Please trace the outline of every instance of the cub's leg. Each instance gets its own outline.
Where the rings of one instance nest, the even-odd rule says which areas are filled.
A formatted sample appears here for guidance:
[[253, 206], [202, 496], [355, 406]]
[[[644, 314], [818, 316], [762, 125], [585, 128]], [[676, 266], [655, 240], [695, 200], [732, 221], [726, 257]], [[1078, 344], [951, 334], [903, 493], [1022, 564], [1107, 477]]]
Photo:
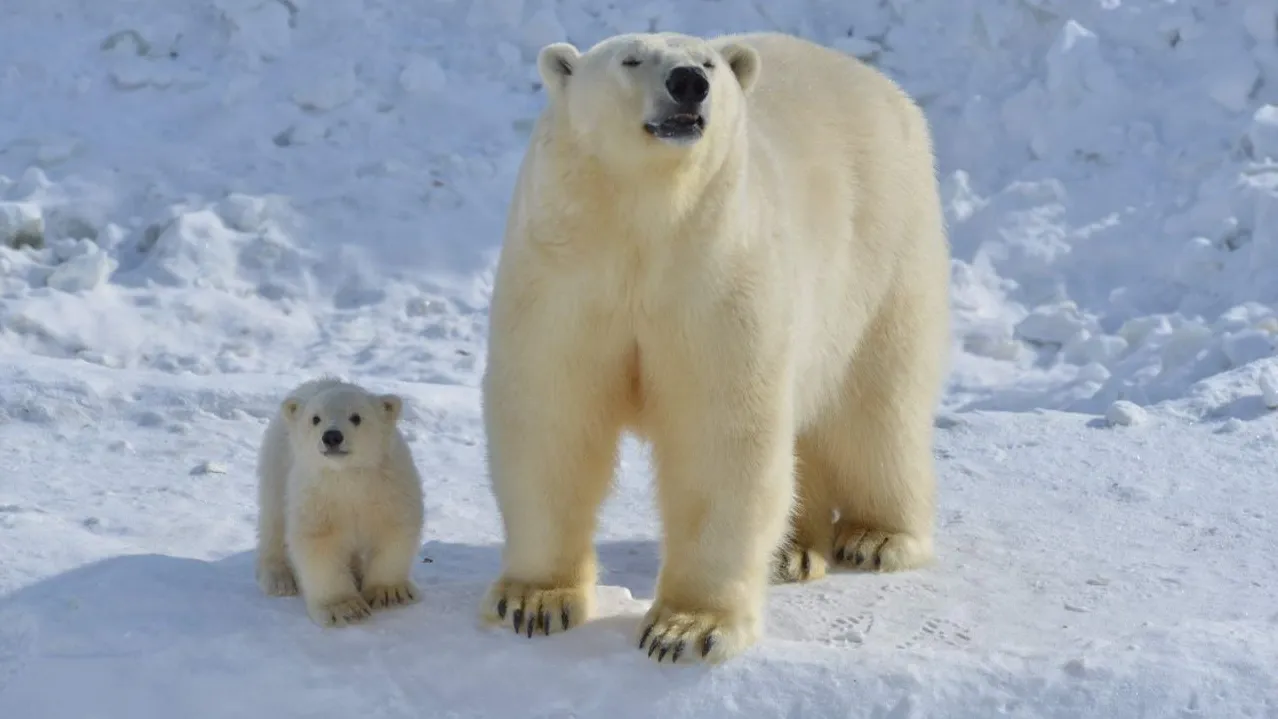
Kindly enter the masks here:
[[330, 513], [310, 502], [303, 501], [294, 506], [287, 537], [289, 553], [309, 615], [321, 627], [338, 627], [363, 621], [371, 615], [371, 608], [360, 595], [353, 567], [354, 555], [357, 549], [356, 540], [349, 528], [333, 522]]
[[419, 599], [419, 590], [411, 579], [411, 572], [419, 546], [420, 536], [419, 527], [404, 521], [392, 521], [382, 528], [362, 567], [362, 598], [374, 609], [414, 603]]
[[502, 573], [484, 597], [480, 614], [489, 624], [503, 624], [526, 636], [566, 631], [592, 617], [597, 568], [593, 540], [599, 507], [607, 494], [615, 466], [629, 384], [627, 344], [610, 335], [606, 320], [591, 314], [593, 303], [557, 294], [552, 287], [545, 292], [516, 298], [495, 292], [488, 366], [483, 383], [483, 406], [492, 489], [502, 518], [505, 536]]
[[256, 579], [263, 592], [273, 596], [293, 596], [298, 592], [295, 576], [289, 562], [285, 539], [285, 488], [289, 466], [289, 450], [286, 437], [279, 419], [275, 418], [268, 427], [260, 450], [257, 469], [259, 510]]

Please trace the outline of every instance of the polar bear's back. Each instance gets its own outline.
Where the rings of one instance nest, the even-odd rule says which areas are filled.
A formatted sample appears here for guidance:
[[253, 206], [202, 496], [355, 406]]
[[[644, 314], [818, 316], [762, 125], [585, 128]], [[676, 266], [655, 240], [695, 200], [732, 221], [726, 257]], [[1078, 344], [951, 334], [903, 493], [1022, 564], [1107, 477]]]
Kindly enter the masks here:
[[721, 38], [752, 45], [761, 57], [761, 70], [748, 99], [751, 123], [791, 156], [809, 158], [874, 154], [872, 140], [890, 145], [896, 155], [908, 147], [908, 160], [931, 164], [932, 148], [927, 122], [919, 106], [888, 76], [850, 55], [794, 36], [773, 33], [755, 33]]
[[926, 119], [918, 105], [886, 75], [846, 54], [791, 36], [776, 34], [744, 34], [718, 40], [749, 44], [759, 52], [760, 72], [746, 99], [754, 205], [766, 208], [760, 220], [774, 227], [772, 256], [792, 269], [797, 300], [792, 328], [795, 343], [811, 349], [799, 357], [799, 376], [806, 378], [798, 398], [801, 417], [813, 416], [845, 373], [849, 359], [885, 306], [908, 306], [932, 316], [925, 331], [942, 338], [946, 319], [949, 254], [933, 161], [932, 141]]
[[[772, 33], [753, 33], [720, 38], [752, 45], [760, 55], [760, 73], [747, 98], [752, 161], [758, 160], [757, 178], [775, 209], [789, 214], [799, 237], [812, 242], [854, 243], [859, 264], [874, 266], [886, 280], [904, 260], [913, 272], [926, 278], [948, 273], [948, 252], [935, 173], [932, 138], [924, 112], [894, 81], [878, 70], [849, 55], [794, 36]], [[840, 252], [837, 247], [824, 247], [815, 255], [827, 263]]]
[[[751, 45], [760, 53], [761, 71], [747, 99], [753, 152], [765, 155], [781, 192], [789, 187], [799, 207], [847, 210], [846, 216], [854, 218], [858, 234], [875, 239], [940, 236], [940, 217], [936, 194], [932, 139], [926, 119], [918, 105], [887, 75], [849, 55], [787, 34], [755, 33], [722, 38]], [[921, 220], [937, 226], [921, 233], [912, 225]]]

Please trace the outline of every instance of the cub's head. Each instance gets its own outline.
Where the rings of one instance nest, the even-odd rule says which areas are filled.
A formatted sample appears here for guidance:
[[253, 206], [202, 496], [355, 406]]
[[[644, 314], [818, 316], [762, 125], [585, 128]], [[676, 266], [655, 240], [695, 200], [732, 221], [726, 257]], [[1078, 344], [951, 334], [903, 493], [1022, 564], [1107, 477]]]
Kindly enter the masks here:
[[306, 401], [290, 397], [282, 403], [281, 409], [296, 456], [308, 462], [312, 459], [333, 467], [375, 466], [384, 458], [390, 436], [401, 414], [402, 400], [394, 394], [372, 395], [357, 388], [340, 386], [323, 391]]
[[731, 131], [742, 112], [744, 95], [750, 90], [759, 69], [759, 56], [753, 48], [727, 38], [713, 41], [672, 33], [618, 35], [602, 41], [583, 54], [568, 43], [556, 43], [541, 48], [537, 67], [560, 122], [566, 123], [583, 149], [605, 159], [634, 160], [637, 153], [656, 154], [685, 153]]

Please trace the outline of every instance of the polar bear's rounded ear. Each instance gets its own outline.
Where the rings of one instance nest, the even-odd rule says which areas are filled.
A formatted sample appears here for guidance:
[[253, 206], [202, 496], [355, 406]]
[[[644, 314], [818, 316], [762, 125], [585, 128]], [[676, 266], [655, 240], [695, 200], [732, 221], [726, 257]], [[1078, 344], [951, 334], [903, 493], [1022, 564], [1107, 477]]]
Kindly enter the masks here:
[[760, 58], [758, 52], [752, 47], [736, 42], [730, 42], [720, 47], [719, 51], [733, 73], [743, 91], [748, 92], [757, 78], [760, 67]]
[[565, 86], [569, 78], [573, 73], [577, 62], [580, 57], [580, 53], [576, 47], [568, 43], [561, 42], [547, 45], [540, 50], [537, 61], [538, 65], [538, 71], [545, 87], [557, 90]]
[[286, 399], [281, 403], [280, 410], [283, 417], [290, 422], [294, 421], [297, 417], [301, 409], [301, 403], [298, 399], [290, 397]]
[[398, 421], [402, 413], [402, 400], [399, 396], [392, 394], [385, 394], [378, 397], [378, 403], [388, 420], [394, 422]]

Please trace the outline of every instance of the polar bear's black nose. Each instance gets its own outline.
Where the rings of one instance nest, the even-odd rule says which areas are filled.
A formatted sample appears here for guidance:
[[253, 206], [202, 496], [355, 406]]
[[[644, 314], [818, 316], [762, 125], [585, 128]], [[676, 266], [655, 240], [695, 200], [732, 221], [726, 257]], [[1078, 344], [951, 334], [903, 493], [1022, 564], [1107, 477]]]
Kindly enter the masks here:
[[337, 447], [342, 444], [344, 438], [342, 434], [339, 430], [331, 429], [324, 432], [321, 436], [321, 440], [325, 447], [331, 449]]
[[693, 104], [703, 102], [708, 95], [710, 87], [709, 82], [703, 70], [696, 66], [679, 66], [670, 71], [666, 83], [666, 88], [673, 99], [682, 104]]

